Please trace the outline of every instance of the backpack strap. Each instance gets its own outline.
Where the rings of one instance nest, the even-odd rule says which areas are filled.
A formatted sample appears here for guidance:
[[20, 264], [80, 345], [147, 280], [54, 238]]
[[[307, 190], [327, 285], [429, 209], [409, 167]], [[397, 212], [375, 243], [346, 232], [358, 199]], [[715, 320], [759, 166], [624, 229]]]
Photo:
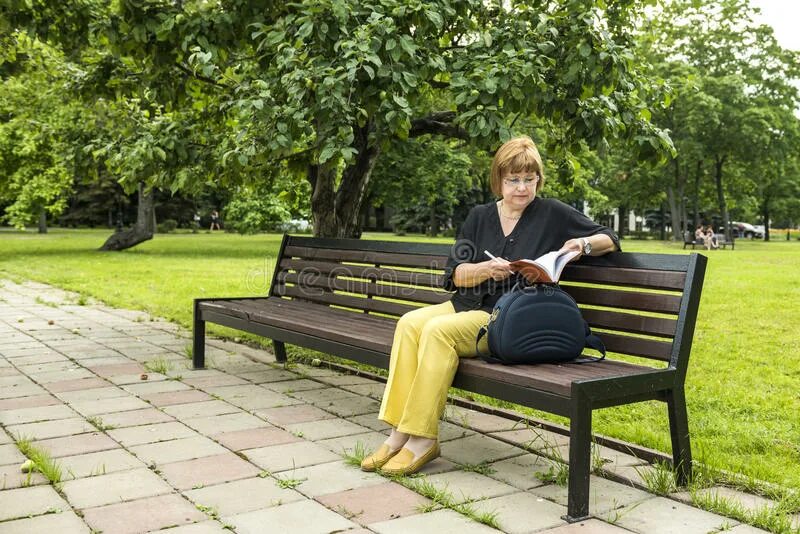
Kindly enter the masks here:
[[488, 363], [497, 364], [503, 364], [506, 363], [490, 354], [492, 353], [485, 353], [480, 349], [479, 345], [481, 340], [488, 332], [488, 324], [480, 328], [477, 335], [476, 342], [476, 353], [480, 358]]
[[604, 360], [606, 356], [606, 349], [602, 340], [596, 335], [592, 333], [588, 325], [585, 321], [586, 339], [585, 346], [596, 350], [601, 353], [601, 356], [597, 357], [590, 356], [580, 357], [573, 361], [576, 363], [583, 363], [598, 362]]

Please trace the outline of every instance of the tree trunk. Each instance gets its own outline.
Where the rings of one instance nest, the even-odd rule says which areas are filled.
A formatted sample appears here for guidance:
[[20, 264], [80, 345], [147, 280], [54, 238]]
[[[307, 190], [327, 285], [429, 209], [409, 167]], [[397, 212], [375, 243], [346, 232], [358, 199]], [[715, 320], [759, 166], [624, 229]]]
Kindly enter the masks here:
[[770, 236], [769, 232], [770, 228], [769, 222], [771, 198], [766, 194], [763, 199], [762, 214], [763, 219], [764, 223], [764, 241], [770, 241]]
[[619, 239], [623, 239], [628, 232], [628, 209], [626, 205], [622, 205], [618, 207], [619, 213], [619, 231], [618, 235]]
[[666, 227], [665, 220], [666, 216], [664, 202], [662, 201], [660, 205], [660, 219], [661, 223], [660, 232], [660, 241], [666, 241]]
[[308, 177], [313, 189], [311, 204], [315, 237], [360, 237], [360, 218], [361, 208], [367, 189], [370, 177], [380, 151], [377, 146], [369, 142], [369, 131], [371, 126], [369, 123], [355, 131], [353, 146], [357, 152], [354, 162], [344, 169], [339, 187], [334, 191], [336, 169], [326, 164], [322, 166], [314, 165], [310, 167]]
[[723, 188], [723, 169], [725, 161], [725, 157], [719, 157], [715, 159], [715, 181], [717, 193], [718, 206], [722, 217], [725, 236], [727, 241], [731, 241], [731, 235], [728, 211]]
[[115, 233], [111, 235], [99, 250], [104, 251], [117, 251], [126, 249], [153, 238], [155, 230], [154, 190], [144, 192], [144, 185], [140, 183], [138, 189], [138, 199], [137, 218], [136, 222], [132, 228]]
[[697, 226], [701, 224], [700, 220], [699, 211], [699, 194], [700, 182], [702, 170], [702, 160], [697, 160], [697, 166], [694, 181], [693, 210], [693, 223], [691, 228], [697, 228]]
[[46, 234], [48, 230], [47, 227], [47, 222], [46, 211], [43, 207], [39, 212], [38, 231], [39, 234]]

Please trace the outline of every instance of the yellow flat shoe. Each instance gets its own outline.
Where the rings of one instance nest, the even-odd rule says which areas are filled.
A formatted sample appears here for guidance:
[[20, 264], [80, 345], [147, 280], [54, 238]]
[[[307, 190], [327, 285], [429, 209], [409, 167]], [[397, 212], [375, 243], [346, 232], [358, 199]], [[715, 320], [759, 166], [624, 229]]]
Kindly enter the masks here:
[[378, 450], [363, 459], [361, 463], [361, 470], [371, 472], [382, 467], [385, 464], [393, 457], [400, 452], [401, 448], [393, 450], [386, 444], [382, 444], [378, 449]]
[[393, 476], [403, 476], [415, 473], [421, 469], [424, 465], [440, 456], [440, 450], [439, 443], [435, 442], [433, 446], [415, 461], [413, 452], [404, 448], [381, 468], [381, 472]]

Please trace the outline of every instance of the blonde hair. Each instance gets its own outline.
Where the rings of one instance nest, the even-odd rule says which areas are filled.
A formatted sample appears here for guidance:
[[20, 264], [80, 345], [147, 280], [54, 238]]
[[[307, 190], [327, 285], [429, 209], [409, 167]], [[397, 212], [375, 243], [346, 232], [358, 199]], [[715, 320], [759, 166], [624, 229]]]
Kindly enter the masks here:
[[540, 191], [543, 186], [545, 179], [541, 157], [535, 144], [529, 136], [520, 136], [505, 142], [497, 151], [492, 162], [490, 180], [492, 192], [498, 197], [502, 196], [502, 176], [509, 173], [532, 172], [538, 175], [539, 179], [536, 185], [536, 193]]

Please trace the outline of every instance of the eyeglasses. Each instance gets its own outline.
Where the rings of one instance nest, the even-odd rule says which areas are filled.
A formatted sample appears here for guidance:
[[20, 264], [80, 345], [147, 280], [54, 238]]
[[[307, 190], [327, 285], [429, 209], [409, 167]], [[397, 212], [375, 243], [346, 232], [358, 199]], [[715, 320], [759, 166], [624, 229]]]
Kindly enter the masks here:
[[522, 184], [527, 187], [534, 187], [540, 178], [536, 175], [532, 175], [530, 176], [518, 177], [514, 177], [504, 178], [503, 183], [507, 186], [511, 186], [515, 188]]

